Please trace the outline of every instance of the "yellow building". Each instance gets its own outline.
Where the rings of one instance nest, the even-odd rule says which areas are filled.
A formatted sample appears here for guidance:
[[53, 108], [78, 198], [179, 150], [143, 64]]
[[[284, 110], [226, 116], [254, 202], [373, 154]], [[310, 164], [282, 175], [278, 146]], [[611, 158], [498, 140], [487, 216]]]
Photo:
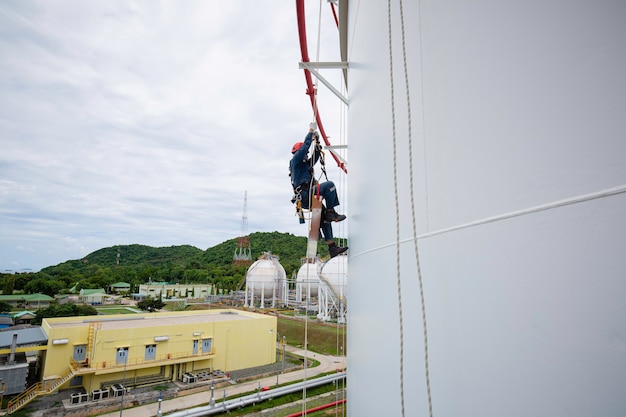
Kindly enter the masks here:
[[224, 372], [275, 363], [275, 341], [277, 326], [276, 317], [244, 311], [223, 309], [126, 315], [49, 318], [43, 320], [42, 329], [49, 339], [43, 363], [43, 385], [55, 389], [82, 386], [89, 393], [125, 382], [127, 387], [164, 381], [184, 381], [190, 373], [220, 370]]

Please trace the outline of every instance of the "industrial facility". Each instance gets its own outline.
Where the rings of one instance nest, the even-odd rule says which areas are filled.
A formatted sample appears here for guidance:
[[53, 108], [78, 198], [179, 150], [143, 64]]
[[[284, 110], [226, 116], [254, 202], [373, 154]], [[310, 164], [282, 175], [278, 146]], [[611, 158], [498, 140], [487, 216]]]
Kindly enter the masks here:
[[347, 311], [347, 301], [346, 296], [348, 267], [347, 256], [337, 256], [324, 261], [317, 258], [311, 259], [305, 258], [295, 278], [291, 279], [286, 278], [285, 271], [276, 256], [266, 252], [256, 261], [251, 265], [247, 272], [244, 305], [249, 308], [290, 308], [310, 312], [317, 312], [317, 319], [325, 321], [335, 320], [339, 323], [345, 323]]
[[[11, 393], [23, 392], [9, 403], [8, 411], [12, 412], [38, 396], [69, 388], [84, 388], [84, 395], [77, 400], [83, 402], [121, 394], [128, 388], [163, 382], [189, 382], [218, 373], [270, 364], [275, 361], [275, 336], [277, 329], [277, 317], [236, 310], [222, 309], [125, 315], [68, 317], [44, 319], [41, 328], [43, 336], [34, 343], [32, 338], [21, 340], [22, 330], [12, 331], [10, 347], [5, 342], [1, 353], [7, 357], [0, 369], [4, 381], [12, 389]], [[26, 387], [27, 365], [24, 352], [39, 351], [39, 382]]]

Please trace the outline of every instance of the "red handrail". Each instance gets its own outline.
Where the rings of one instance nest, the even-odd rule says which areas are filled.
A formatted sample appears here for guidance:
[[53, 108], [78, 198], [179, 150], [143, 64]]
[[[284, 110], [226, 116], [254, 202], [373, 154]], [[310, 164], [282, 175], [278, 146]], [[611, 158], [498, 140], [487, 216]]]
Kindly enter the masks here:
[[[296, 6], [298, 27], [300, 48], [301, 50], [302, 62], [310, 62], [307, 43], [306, 30], [304, 0], [296, 0]], [[310, 97], [311, 104], [314, 110], [317, 124], [321, 135], [326, 145], [329, 146], [330, 142], [323, 126], [319, 112], [316, 108], [316, 92], [309, 69], [304, 69], [305, 78], [307, 86], [306, 94]], [[347, 169], [345, 165], [332, 151], [331, 154], [340, 168], [347, 173]]]
[[[328, 408], [333, 407], [346, 402], [346, 399], [341, 399], [343, 400], [340, 400], [325, 404], [320, 406], [314, 407], [305, 411], [305, 415], [311, 413]], [[294, 413], [286, 416], [284, 417], [301, 417], [303, 414], [302, 410], [301, 412]]]

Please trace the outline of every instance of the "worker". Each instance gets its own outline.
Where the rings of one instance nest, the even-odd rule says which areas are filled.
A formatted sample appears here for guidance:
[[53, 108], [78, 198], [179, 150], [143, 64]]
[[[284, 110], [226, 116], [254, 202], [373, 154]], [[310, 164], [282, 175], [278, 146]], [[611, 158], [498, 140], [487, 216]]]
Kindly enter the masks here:
[[[336, 212], [335, 207], [340, 205], [335, 184], [331, 180], [319, 184], [314, 177], [314, 166], [320, 159], [322, 152], [317, 131], [317, 124], [313, 122], [304, 141], [295, 143], [292, 148], [292, 158], [290, 162], [290, 173], [292, 186], [295, 194], [292, 202], [298, 204], [297, 210], [304, 209], [310, 209], [313, 194], [322, 196], [325, 203], [322, 207], [322, 220], [320, 224], [320, 229], [328, 247], [331, 258], [347, 251], [348, 247], [337, 246], [333, 237], [332, 222], [339, 222], [345, 220], [346, 216]], [[314, 141], [315, 143], [313, 154], [309, 159], [308, 152]], [[300, 223], [304, 223], [303, 216]]]

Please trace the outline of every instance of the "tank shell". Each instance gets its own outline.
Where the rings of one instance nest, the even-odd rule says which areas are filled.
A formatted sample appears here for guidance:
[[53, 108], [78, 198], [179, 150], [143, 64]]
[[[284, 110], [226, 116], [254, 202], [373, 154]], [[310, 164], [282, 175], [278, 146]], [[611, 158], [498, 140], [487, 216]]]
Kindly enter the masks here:
[[337, 256], [330, 259], [322, 265], [321, 270], [322, 281], [326, 281], [326, 284], [331, 285], [337, 296], [346, 298], [346, 293], [348, 282], [348, 256]]
[[296, 297], [299, 302], [306, 298], [308, 293], [310, 297], [317, 297], [319, 285], [318, 264], [316, 263], [304, 263], [299, 270], [296, 279], [296, 285], [297, 293]]
[[260, 259], [254, 262], [249, 268], [246, 275], [246, 288], [253, 288], [254, 296], [261, 296], [262, 292], [264, 298], [272, 297], [276, 288], [276, 295], [279, 296], [278, 292], [281, 290], [286, 276], [285, 270], [279, 262], [277, 257], [269, 255], [265, 255]]

